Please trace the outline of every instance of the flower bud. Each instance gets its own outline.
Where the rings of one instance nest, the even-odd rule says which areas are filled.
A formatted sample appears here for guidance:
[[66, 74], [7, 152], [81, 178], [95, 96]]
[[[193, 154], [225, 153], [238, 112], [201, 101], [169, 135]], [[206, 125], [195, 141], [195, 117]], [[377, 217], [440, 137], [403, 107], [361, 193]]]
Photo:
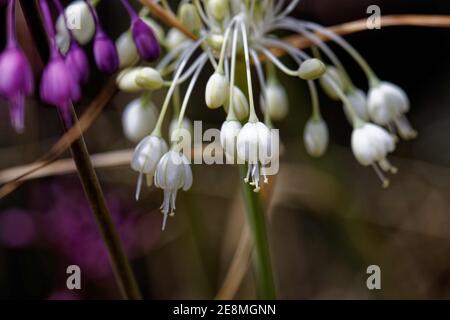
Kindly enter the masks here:
[[157, 39], [151, 27], [140, 18], [137, 18], [133, 20], [131, 28], [132, 35], [138, 52], [143, 59], [150, 62], [154, 61], [159, 58], [161, 50]]
[[119, 58], [120, 68], [124, 68], [132, 66], [136, 62], [137, 62], [139, 58], [139, 54], [130, 32], [127, 31], [121, 34], [118, 38], [115, 43]]
[[327, 126], [325, 122], [321, 119], [310, 119], [306, 124], [303, 137], [306, 150], [309, 155], [313, 157], [321, 157], [325, 152], [328, 146], [329, 138], [329, 134]]
[[209, 1], [208, 2], [208, 10], [214, 18], [218, 21], [222, 21], [229, 13], [229, 5], [228, 0], [211, 0]]
[[208, 82], [206, 87], [205, 94], [206, 105], [211, 109], [215, 109], [220, 107], [224, 105], [226, 101], [228, 96], [229, 86], [228, 82], [225, 76], [219, 72], [215, 72], [210, 78]]
[[164, 30], [157, 22], [152, 19], [148, 17], [141, 17], [141, 18], [153, 31], [159, 43], [161, 43], [164, 41], [165, 35]]
[[314, 80], [320, 78], [326, 71], [326, 66], [321, 60], [314, 58], [304, 61], [301, 65], [299, 71], [299, 77], [304, 80]]
[[122, 122], [124, 133], [127, 139], [133, 142], [138, 142], [146, 136], [150, 134], [154, 128], [158, 116], [158, 112], [154, 104], [149, 100], [145, 102], [142, 97], [134, 100], [129, 103], [125, 108], [122, 115]]
[[283, 86], [277, 83], [269, 83], [266, 88], [265, 110], [263, 111], [268, 112], [270, 118], [276, 121], [279, 121], [285, 118], [288, 113], [289, 109], [288, 97], [286, 91]]
[[330, 82], [330, 81], [334, 81], [334, 84], [340, 88], [342, 92], [345, 92], [344, 83], [341, 76], [340, 72], [336, 67], [332, 66], [327, 66], [326, 71], [325, 73], [326, 77], [320, 77], [319, 82], [322, 88], [325, 93], [330, 99], [338, 101], [340, 98], [336, 91], [334, 87]]
[[[94, 18], [88, 6], [85, 2], [81, 0], [77, 0], [68, 5], [65, 10], [65, 15], [67, 19], [67, 24], [69, 28], [79, 43], [83, 45], [87, 44], [92, 38], [96, 30]], [[56, 25], [57, 33], [61, 39], [70, 39], [69, 33], [67, 29], [64, 21], [64, 17], [60, 15], [57, 20]]]
[[[238, 120], [242, 121], [247, 119], [249, 115], [249, 104], [246, 97], [242, 91], [241, 90], [241, 89], [236, 86], [234, 87], [233, 96], [233, 100], [234, 100], [233, 104], [233, 108], [235, 115], [238, 119]], [[228, 95], [226, 103], [224, 104], [224, 108], [227, 113], [228, 113], [229, 106], [230, 102], [229, 101], [229, 97]]]
[[119, 66], [119, 60], [117, 51], [115, 46], [111, 39], [100, 29], [96, 33], [94, 44], [94, 55], [97, 66], [99, 70], [109, 75], [117, 71]]
[[163, 77], [162, 79], [161, 75], [156, 69], [148, 67], [143, 67], [145, 68], [140, 68], [136, 75], [135, 81], [138, 86], [143, 89], [150, 90], [155, 90], [159, 89], [163, 86], [164, 82]]
[[[356, 88], [351, 92], [347, 95], [347, 97], [353, 109], [360, 119], [365, 120], [363, 121], [368, 121], [370, 117], [367, 108], [367, 101], [365, 92], [361, 90]], [[348, 113], [347, 108], [343, 108], [346, 114], [348, 119], [351, 120], [351, 116], [346, 113]]]
[[66, 62], [75, 79], [80, 83], [86, 83], [89, 77], [90, 70], [88, 58], [84, 50], [80, 47], [76, 41], [72, 41], [70, 48], [66, 56]]
[[223, 45], [224, 37], [222, 34], [211, 34], [207, 39], [208, 45], [214, 50], [218, 52], [220, 52], [221, 49]]
[[170, 51], [171, 50], [175, 49], [177, 47], [183, 42], [187, 40], [186, 36], [180, 31], [175, 28], [171, 28], [167, 34], [167, 36], [165, 42], [166, 49]]
[[116, 83], [119, 89], [125, 92], [133, 93], [134, 92], [138, 92], [142, 90], [142, 88], [137, 84], [136, 79], [137, 76], [141, 69], [141, 67], [136, 67], [134, 68], [127, 68], [120, 72], [116, 79]]
[[196, 32], [200, 29], [202, 25], [200, 17], [194, 5], [190, 3], [183, 3], [179, 8], [178, 12], [178, 16], [180, 20], [185, 27], [192, 32]]

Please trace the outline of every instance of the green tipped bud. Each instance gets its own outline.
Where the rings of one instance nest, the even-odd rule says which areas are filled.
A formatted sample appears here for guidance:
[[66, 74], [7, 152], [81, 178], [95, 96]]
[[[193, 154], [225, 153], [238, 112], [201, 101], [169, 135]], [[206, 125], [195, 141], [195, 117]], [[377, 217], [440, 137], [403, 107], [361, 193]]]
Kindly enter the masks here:
[[142, 88], [138, 86], [135, 80], [137, 75], [141, 69], [142, 68], [138, 67], [136, 68], [127, 68], [120, 72], [116, 79], [116, 83], [119, 89], [125, 92], [133, 93], [134, 92], [138, 92], [142, 90]]
[[336, 86], [340, 88], [342, 92], [346, 91], [344, 87], [344, 82], [341, 75], [340, 70], [333, 66], [328, 66], [325, 75], [328, 77], [321, 77], [319, 80], [320, 85], [327, 96], [333, 100], [337, 100], [336, 101], [340, 100], [340, 98], [334, 87], [329, 81], [333, 81]]
[[210, 78], [207, 84], [205, 92], [205, 99], [207, 106], [211, 109], [215, 109], [220, 107], [224, 105], [228, 97], [229, 85], [227, 80], [225, 76], [220, 73], [215, 72]]
[[324, 63], [320, 60], [315, 58], [313, 58], [303, 62], [299, 70], [299, 77], [304, 80], [315, 80], [321, 77], [326, 71], [326, 67]]
[[163, 86], [164, 82], [163, 78], [162, 78], [160, 73], [156, 70], [152, 68], [148, 67], [145, 67], [140, 69], [136, 75], [135, 81], [137, 85], [143, 89], [151, 90], [155, 90], [159, 89]]
[[216, 20], [221, 21], [229, 14], [229, 5], [228, 0], [209, 0], [208, 5], [208, 10], [211, 14]]
[[202, 25], [200, 17], [194, 5], [189, 3], [184, 3], [179, 7], [178, 16], [183, 25], [192, 32], [196, 32], [200, 29]]

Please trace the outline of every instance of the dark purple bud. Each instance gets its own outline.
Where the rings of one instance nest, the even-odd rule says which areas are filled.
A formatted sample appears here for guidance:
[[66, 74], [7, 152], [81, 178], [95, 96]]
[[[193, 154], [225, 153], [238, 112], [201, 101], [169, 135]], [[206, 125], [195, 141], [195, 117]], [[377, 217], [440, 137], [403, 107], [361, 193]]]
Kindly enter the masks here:
[[31, 67], [24, 53], [18, 46], [15, 35], [15, 0], [11, 0], [9, 3], [7, 21], [8, 38], [6, 50], [0, 56], [0, 95], [4, 96], [9, 101], [11, 122], [17, 132], [24, 132], [25, 97], [33, 94], [34, 81]]
[[113, 42], [100, 28], [98, 28], [96, 34], [94, 42], [94, 55], [97, 66], [99, 70], [107, 74], [112, 74], [118, 70], [119, 66], [119, 60], [118, 55], [115, 44]]
[[79, 85], [66, 63], [60, 54], [53, 54], [43, 73], [41, 82], [40, 91], [41, 99], [46, 103], [54, 106], [60, 108], [64, 118], [67, 123], [71, 122], [70, 104], [74, 101], [79, 101], [81, 93]]
[[84, 51], [78, 44], [75, 40], [72, 40], [69, 51], [66, 56], [66, 63], [76, 81], [81, 84], [86, 83], [89, 77], [89, 62], [87, 57]]
[[161, 52], [159, 43], [153, 31], [149, 25], [139, 18], [135, 18], [132, 23], [131, 29], [133, 38], [139, 53], [141, 57], [145, 60], [150, 62], [154, 61], [159, 58]]

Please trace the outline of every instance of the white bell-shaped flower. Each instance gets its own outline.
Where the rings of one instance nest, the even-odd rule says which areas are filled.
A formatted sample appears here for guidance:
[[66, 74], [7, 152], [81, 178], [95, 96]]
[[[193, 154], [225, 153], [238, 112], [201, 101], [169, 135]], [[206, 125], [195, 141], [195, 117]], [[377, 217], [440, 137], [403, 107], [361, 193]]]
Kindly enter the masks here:
[[168, 147], [166, 142], [161, 137], [150, 135], [145, 138], [139, 143], [135, 149], [131, 164], [133, 170], [139, 173], [139, 176], [136, 191], [136, 200], [138, 200], [140, 193], [142, 184], [143, 174], [147, 175], [147, 182], [150, 186], [158, 164], [163, 155], [168, 151]]
[[311, 118], [307, 123], [304, 130], [304, 135], [303, 135], [305, 147], [308, 154], [313, 157], [321, 157], [325, 153], [328, 146], [329, 140], [329, 133], [327, 125], [323, 119], [319, 118], [320, 119]]
[[368, 123], [365, 124], [354, 129], [352, 134], [351, 143], [353, 152], [357, 160], [364, 166], [373, 166], [376, 172], [382, 181], [384, 187], [389, 186], [389, 180], [385, 178], [381, 171], [379, 170], [378, 165], [384, 171], [388, 171], [395, 174], [398, 170], [390, 164], [387, 159], [388, 154], [394, 151], [395, 147], [395, 137], [390, 134], [380, 126]]
[[[367, 98], [365, 92], [357, 88], [356, 88], [347, 94], [347, 98], [352, 106], [352, 107], [356, 114], [359, 118], [365, 121], [367, 121], [371, 118], [368, 112], [367, 103]], [[352, 122], [351, 117], [348, 113], [348, 112], [347, 108], [344, 108], [346, 115], [350, 122]]]
[[134, 100], [129, 103], [125, 108], [122, 115], [122, 122], [124, 133], [127, 139], [133, 142], [137, 142], [139, 141], [151, 133], [156, 123], [158, 115], [158, 112], [154, 104], [150, 100], [146, 101], [142, 97]]
[[[233, 108], [234, 114], [238, 119], [238, 120], [242, 121], [248, 118], [249, 114], [249, 104], [247, 99], [245, 95], [239, 87], [235, 86], [234, 85], [233, 92]], [[229, 97], [227, 94], [227, 100], [224, 105], [224, 109], [228, 114], [229, 102]]]
[[236, 158], [236, 154], [237, 138], [239, 133], [242, 128], [241, 122], [233, 120], [228, 120], [230, 121], [225, 121], [222, 125], [220, 134], [220, 138], [221, 144], [227, 158], [227, 161], [234, 161]]
[[[67, 19], [67, 25], [72, 32], [74, 36], [80, 44], [85, 45], [91, 40], [94, 35], [95, 31], [95, 22], [91, 12], [88, 6], [85, 2], [81, 0], [77, 0], [68, 5], [65, 9], [65, 15]], [[65, 21], [62, 15], [57, 18], [56, 27], [57, 33], [59, 38], [64, 39], [70, 39], [69, 33], [66, 27]]]
[[371, 118], [375, 123], [382, 125], [387, 125], [391, 123], [401, 115], [409, 111], [410, 105], [408, 97], [402, 89], [396, 85], [388, 82], [381, 82], [377, 85], [372, 87], [369, 91], [367, 102], [368, 111]]
[[162, 229], [164, 230], [166, 225], [167, 217], [174, 215], [174, 211], [176, 207], [176, 198], [178, 189], [183, 189], [185, 192], [191, 188], [193, 181], [192, 171], [190, 167], [188, 159], [181, 153], [173, 150], [171, 150], [162, 157], [157, 166], [155, 177], [155, 186], [164, 190], [164, 199], [161, 208], [164, 218]]
[[272, 153], [277, 152], [273, 146], [272, 148], [273, 140], [272, 135], [270, 130], [264, 123], [260, 122], [253, 123], [249, 122], [239, 132], [237, 140], [237, 149], [238, 157], [248, 163], [248, 170], [245, 182], [255, 187], [254, 191], [257, 192], [260, 190], [260, 176], [264, 176], [264, 183], [268, 182], [264, 169], [264, 166], [269, 164], [274, 156], [278, 156]]
[[205, 97], [206, 105], [211, 109], [215, 109], [220, 107], [224, 105], [228, 98], [229, 86], [228, 82], [225, 76], [219, 72], [215, 72], [209, 79], [205, 91]]
[[285, 88], [281, 85], [277, 83], [273, 82], [269, 82], [266, 88], [264, 108], [264, 112], [268, 112], [269, 117], [273, 120], [280, 121], [284, 119], [287, 115], [289, 111], [289, 103], [287, 94]]

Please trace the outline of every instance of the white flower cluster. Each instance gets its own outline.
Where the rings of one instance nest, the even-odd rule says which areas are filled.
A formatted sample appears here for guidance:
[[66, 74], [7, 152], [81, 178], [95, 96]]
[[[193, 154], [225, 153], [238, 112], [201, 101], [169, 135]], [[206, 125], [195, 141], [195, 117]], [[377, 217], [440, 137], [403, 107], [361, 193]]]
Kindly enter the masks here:
[[[222, 109], [227, 116], [221, 127], [220, 141], [227, 157], [237, 157], [248, 164], [248, 172], [245, 181], [251, 184], [256, 192], [267, 182], [266, 167], [274, 158], [279, 156], [273, 146], [274, 137], [271, 132], [275, 122], [282, 121], [289, 113], [288, 93], [278, 77], [279, 73], [306, 80], [311, 96], [312, 114], [304, 129], [303, 136], [306, 152], [315, 158], [325, 155], [329, 141], [329, 131], [320, 111], [318, 84], [331, 99], [341, 101], [347, 118], [354, 129], [350, 145], [356, 158], [363, 166], [373, 166], [385, 186], [390, 183], [382, 172], [395, 173], [397, 169], [388, 162], [387, 155], [395, 150], [396, 135], [408, 140], [417, 136], [405, 116], [410, 107], [407, 95], [396, 85], [379, 80], [362, 56], [344, 39], [316, 23], [295, 19], [288, 16], [300, 1], [268, 0], [229, 0], [189, 1], [181, 1], [176, 13], [179, 19], [198, 39], [194, 41], [176, 29], [169, 30], [166, 36], [154, 22], [149, 20], [167, 51], [156, 66], [133, 66], [138, 57], [127, 34], [122, 35], [117, 42], [121, 65], [124, 69], [117, 79], [118, 88], [127, 92], [143, 92], [143, 97], [130, 103], [125, 109], [123, 116], [123, 124], [126, 135], [132, 141], [142, 140], [137, 146], [131, 167], [139, 173], [138, 197], [143, 176], [147, 175], [149, 184], [154, 180], [156, 187], [164, 189], [164, 201], [161, 209], [164, 215], [164, 227], [167, 217], [174, 214], [177, 189], [189, 190], [193, 179], [188, 159], [180, 152], [176, 140], [169, 149], [162, 136], [162, 125], [172, 101], [174, 118], [171, 125], [171, 133], [184, 126], [190, 127], [185, 115], [191, 94], [205, 65], [210, 63], [214, 70], [205, 85], [205, 102], [207, 107], [214, 110]], [[354, 85], [344, 66], [328, 45], [321, 40], [320, 35], [330, 38], [348, 52], [361, 67], [367, 76], [369, 87], [368, 94]], [[316, 45], [311, 56], [276, 37], [278, 30], [301, 34]], [[151, 91], [168, 88], [166, 97], [159, 114], [149, 99]], [[274, 52], [274, 47], [287, 53], [298, 67], [292, 68], [287, 66]], [[181, 85], [189, 80], [183, 99], [180, 99]], [[257, 83], [261, 93], [259, 98], [255, 99], [254, 89]], [[246, 86], [242, 86], [242, 79], [238, 82], [235, 75], [245, 76]], [[253, 67], [257, 76], [254, 81]], [[255, 100], [259, 102], [257, 111]]]

